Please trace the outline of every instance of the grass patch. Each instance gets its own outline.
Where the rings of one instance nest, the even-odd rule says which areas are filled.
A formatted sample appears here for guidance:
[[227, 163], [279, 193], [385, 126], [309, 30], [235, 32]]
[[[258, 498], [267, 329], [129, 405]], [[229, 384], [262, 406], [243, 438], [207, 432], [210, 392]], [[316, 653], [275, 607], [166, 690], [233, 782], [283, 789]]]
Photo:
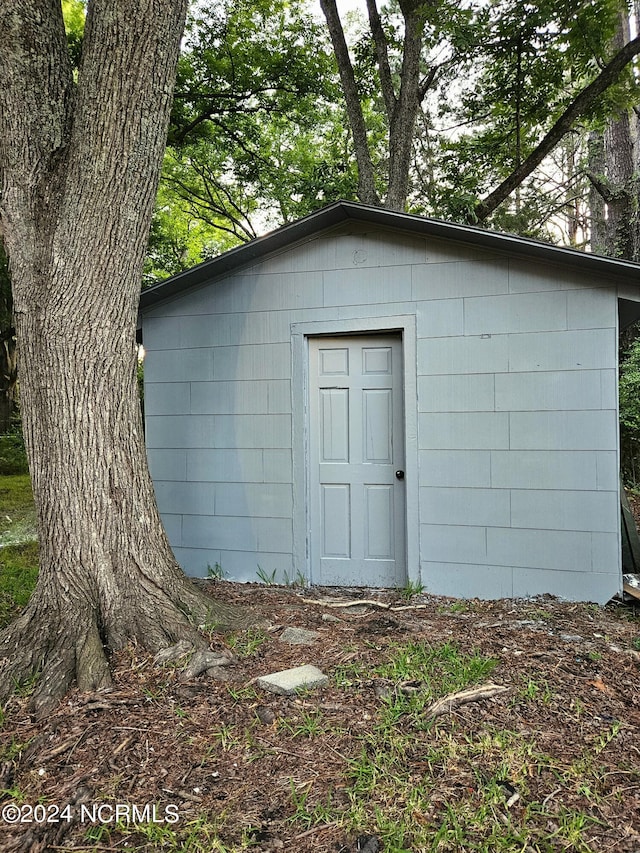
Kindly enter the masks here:
[[0, 480], [0, 546], [19, 543], [25, 541], [35, 539], [35, 513], [30, 478], [28, 474], [17, 474], [9, 476], [3, 476]]
[[16, 428], [7, 433], [0, 434], [0, 476], [20, 474], [26, 474], [28, 471], [28, 465], [23, 438], [20, 428]]
[[28, 474], [16, 474], [0, 478], [0, 628], [8, 624], [27, 603], [35, 585], [38, 573], [39, 549], [35, 532], [35, 513], [30, 479]]
[[35, 541], [19, 545], [7, 546], [0, 548], [0, 629], [8, 624], [20, 611], [26, 604], [35, 586], [38, 573], [39, 544]]
[[448, 643], [435, 647], [420, 643], [396, 644], [391, 646], [387, 661], [374, 669], [377, 676], [395, 681], [418, 681], [423, 683], [429, 700], [441, 697], [451, 692], [464, 689], [478, 683], [487, 677], [497, 665], [498, 661], [475, 653], [469, 654], [462, 653], [455, 645]]
[[[427, 709], [433, 700], [487, 680], [499, 662], [473, 651], [467, 654], [452, 642], [436, 646], [418, 642], [389, 645], [382, 662], [369, 669], [361, 663], [344, 664], [336, 674], [336, 681], [344, 690], [359, 689], [373, 677], [393, 683], [379, 705], [369, 730], [358, 737], [358, 746], [347, 762], [340, 791], [316, 792], [310, 782], [304, 789], [292, 784], [290, 796], [291, 820], [303, 829], [335, 823], [355, 837], [365, 828], [391, 853], [465, 851], [514, 853], [529, 849], [547, 853], [556, 850], [592, 851], [590, 839], [595, 820], [582, 809], [570, 807], [575, 794], [575, 779], [566, 777], [532, 732], [527, 735], [489, 723], [475, 727], [451, 718], [428, 718]], [[536, 684], [530, 677], [523, 682], [523, 696], [529, 703], [545, 707], [549, 701], [549, 687], [543, 680]], [[604, 789], [595, 767], [579, 761], [580, 781], [594, 791], [592, 802], [597, 802]], [[619, 730], [613, 726], [591, 745], [591, 755], [605, 749]], [[566, 796], [556, 801], [546, 795], [560, 784]], [[512, 807], [508, 801], [516, 792], [520, 806]]]

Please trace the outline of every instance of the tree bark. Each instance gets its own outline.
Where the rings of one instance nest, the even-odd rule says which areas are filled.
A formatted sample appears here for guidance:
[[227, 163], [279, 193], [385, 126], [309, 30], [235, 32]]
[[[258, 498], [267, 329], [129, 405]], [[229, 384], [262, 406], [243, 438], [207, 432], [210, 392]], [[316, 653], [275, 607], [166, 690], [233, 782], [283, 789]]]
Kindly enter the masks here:
[[[591, 180], [589, 192], [590, 234], [590, 245], [591, 251], [597, 254], [606, 254], [606, 212], [604, 199], [601, 193], [596, 189], [595, 181]], [[587, 162], [588, 174], [595, 176], [605, 174], [604, 144], [603, 133], [599, 130], [595, 130], [589, 133], [587, 144]]]
[[406, 209], [415, 125], [419, 107], [433, 76], [429, 75], [423, 87], [420, 81], [420, 60], [425, 22], [424, 3], [413, 0], [403, 0], [400, 4], [405, 26], [402, 65], [398, 95], [394, 89], [387, 43], [376, 0], [367, 0], [370, 29], [375, 51], [388, 126], [388, 158], [387, 189], [383, 203], [377, 194], [374, 168], [368, 143], [366, 125], [353, 69], [335, 0], [320, 0], [332, 41], [353, 138], [358, 167], [359, 183], [358, 196], [363, 202], [396, 210]]
[[363, 203], [379, 206], [380, 200], [376, 188], [375, 176], [368, 143], [366, 126], [354, 73], [335, 0], [320, 0], [320, 4], [326, 19], [333, 46], [346, 105], [347, 114], [351, 128], [358, 169], [358, 197]]
[[388, 191], [384, 206], [396, 210], [402, 210], [406, 208], [409, 185], [409, 174], [411, 163], [416, 120], [422, 96], [420, 90], [420, 61], [425, 23], [424, 4], [409, 0], [401, 0], [400, 5], [404, 20], [405, 30], [399, 94], [392, 114], [389, 118], [389, 170]]
[[[639, 183], [637, 169], [640, 164], [638, 145], [638, 115], [630, 109], [623, 111], [609, 122], [603, 133], [604, 170], [599, 173], [590, 173], [592, 184], [605, 202], [607, 215], [604, 239], [604, 248], [607, 255], [636, 261], [640, 259]], [[618, 49], [628, 40], [630, 31], [628, 12], [626, 4], [620, 9], [618, 29], [612, 45]]]
[[230, 623], [238, 616], [215, 603], [188, 581], [174, 559], [161, 524], [146, 463], [136, 377], [135, 327], [142, 266], [166, 135], [172, 88], [187, 0], [97, 0], [89, 5], [77, 85], [73, 81], [59, 1], [51, 0], [0, 1], [5, 25], [0, 33], [0, 167], [2, 182], [0, 225], [10, 260], [20, 365], [23, 426], [33, 485], [41, 550], [39, 582], [25, 612], [0, 635], [0, 699], [6, 697], [17, 683], [35, 672], [41, 673], [32, 703], [39, 714], [45, 713], [76, 679], [81, 690], [98, 689], [110, 683], [107, 653], [133, 640], [153, 652], [182, 638], [201, 646], [196, 626], [202, 621]]

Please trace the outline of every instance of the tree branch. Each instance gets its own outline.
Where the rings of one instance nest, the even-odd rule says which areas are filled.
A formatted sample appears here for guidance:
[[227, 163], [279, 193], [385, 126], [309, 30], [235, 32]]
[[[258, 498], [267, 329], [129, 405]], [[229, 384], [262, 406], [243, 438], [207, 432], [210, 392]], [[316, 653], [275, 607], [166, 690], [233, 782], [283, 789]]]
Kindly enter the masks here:
[[580, 92], [529, 156], [491, 193], [475, 206], [472, 214], [468, 217], [470, 222], [477, 222], [486, 219], [535, 169], [554, 148], [566, 133], [570, 131], [575, 121], [586, 113], [588, 109], [603, 92], [616, 81], [622, 71], [636, 55], [640, 54], [640, 35], [626, 44], [605, 66], [598, 76], [585, 88]]
[[394, 91], [388, 55], [388, 45], [377, 6], [375, 0], [367, 0], [367, 6], [371, 32], [375, 47], [380, 79], [382, 93], [389, 122], [391, 121], [397, 104], [397, 99]]
[[400, 5], [404, 20], [405, 32], [404, 36], [400, 91], [390, 124], [389, 141], [389, 182], [385, 206], [395, 210], [404, 210], [408, 193], [410, 164], [413, 148], [413, 141], [416, 119], [420, 103], [420, 62], [424, 30], [426, 21], [423, 6], [417, 2], [404, 0]]
[[376, 191], [373, 165], [368, 145], [367, 132], [352, 64], [335, 0], [320, 0], [320, 4], [326, 19], [336, 58], [352, 133], [358, 168], [358, 195], [361, 201], [368, 204], [380, 205], [380, 200]]

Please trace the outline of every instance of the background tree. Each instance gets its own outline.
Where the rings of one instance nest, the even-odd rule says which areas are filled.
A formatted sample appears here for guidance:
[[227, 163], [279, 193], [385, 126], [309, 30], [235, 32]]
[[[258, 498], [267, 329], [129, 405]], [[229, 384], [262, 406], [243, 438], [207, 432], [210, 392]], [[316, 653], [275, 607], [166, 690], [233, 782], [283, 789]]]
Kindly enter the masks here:
[[186, 44], [179, 61], [176, 88], [156, 216], [152, 232], [151, 257], [147, 272], [150, 277], [172, 273], [191, 264], [199, 247], [200, 261], [264, 231], [266, 227], [284, 224], [337, 197], [353, 197], [356, 175], [330, 49], [323, 26], [312, 18], [301, 1], [261, 0], [257, 2], [221, 0], [205, 8], [196, 7], [188, 22]]
[[591, 0], [578, 6], [568, 0], [532, 4], [506, 0], [490, 4], [465, 4], [455, 0], [439, 2], [400, 0], [379, 11], [375, 0], [367, 0], [370, 54], [375, 57], [376, 93], [373, 99], [387, 126], [387, 142], [383, 159], [372, 147], [364, 107], [373, 97], [358, 81], [358, 52], [347, 44], [335, 0], [320, 0], [334, 46], [358, 162], [360, 200], [404, 209], [408, 203], [411, 209], [474, 222], [487, 220], [515, 191], [514, 224], [522, 224], [530, 198], [539, 199], [540, 178], [533, 175], [574, 127], [615, 111], [624, 97], [637, 98], [629, 65], [640, 50], [638, 37], [616, 46], [612, 41], [618, 17], [618, 0]]
[[76, 680], [81, 690], [101, 688], [111, 682], [106, 649], [118, 649], [132, 639], [154, 651], [180, 638], [203, 643], [194, 625], [203, 620], [224, 621], [232, 617], [188, 582], [171, 553], [156, 507], [144, 450], [136, 378], [135, 326], [142, 268], [164, 146], [186, 0], [124, 0], [117, 4], [101, 0], [89, 1], [76, 83], [59, 0], [29, 0], [18, 5], [4, 0], [4, 25], [0, 33], [0, 229], [10, 261], [19, 355], [23, 423], [35, 498], [41, 555], [38, 585], [25, 611], [0, 636], [0, 698], [5, 697], [21, 679], [40, 672], [32, 703], [41, 714]]

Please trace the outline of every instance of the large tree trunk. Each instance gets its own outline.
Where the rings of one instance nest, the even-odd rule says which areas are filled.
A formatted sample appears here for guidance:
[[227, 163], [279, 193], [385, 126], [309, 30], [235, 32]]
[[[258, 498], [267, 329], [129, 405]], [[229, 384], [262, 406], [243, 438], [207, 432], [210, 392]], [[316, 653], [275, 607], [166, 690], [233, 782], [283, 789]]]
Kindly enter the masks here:
[[[592, 196], [595, 206], [596, 218], [592, 242], [594, 249], [607, 255], [636, 261], [640, 260], [640, 184], [638, 178], [640, 163], [638, 116], [634, 110], [626, 109], [609, 122], [596, 146], [596, 139], [592, 140], [593, 161], [590, 165], [589, 177], [593, 188]], [[621, 7], [618, 30], [612, 44], [617, 50], [628, 41], [630, 32], [628, 12], [626, 6]], [[606, 216], [602, 223], [598, 223], [597, 214], [604, 202], [606, 206]], [[600, 196], [601, 201], [597, 201], [596, 194]]]
[[230, 623], [237, 615], [215, 604], [187, 580], [174, 559], [160, 521], [147, 468], [136, 382], [135, 326], [142, 265], [166, 133], [173, 80], [187, 0], [95, 0], [89, 7], [77, 87], [73, 83], [59, 3], [54, 0], [33, 0], [15, 6], [12, 0], [1, 0], [6, 26], [0, 36], [1, 110], [0, 166], [3, 180], [1, 223], [11, 266], [20, 366], [23, 425], [35, 496], [41, 552], [40, 573], [36, 590], [24, 613], [0, 635], [0, 699], [9, 693], [15, 682], [41, 671], [33, 703], [41, 714], [76, 680], [81, 689], [96, 689], [110, 683], [107, 652], [133, 640], [153, 651], [186, 637], [195, 645], [203, 643], [195, 627], [202, 621]]

